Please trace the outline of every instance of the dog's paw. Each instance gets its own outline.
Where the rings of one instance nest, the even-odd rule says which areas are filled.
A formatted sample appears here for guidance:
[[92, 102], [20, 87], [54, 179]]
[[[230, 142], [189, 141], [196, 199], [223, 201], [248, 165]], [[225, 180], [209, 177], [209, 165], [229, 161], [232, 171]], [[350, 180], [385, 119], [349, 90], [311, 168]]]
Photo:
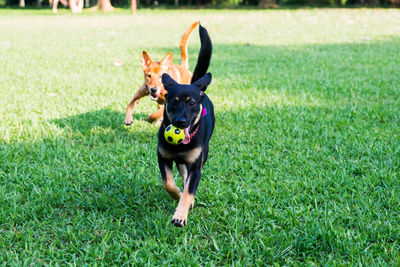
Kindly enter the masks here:
[[133, 122], [132, 118], [131, 120], [125, 120], [124, 123], [126, 126], [130, 126]]
[[187, 221], [187, 219], [182, 219], [172, 218], [171, 221], [172, 224], [177, 227], [184, 227], [186, 225]]
[[153, 123], [156, 119], [151, 116], [153, 115], [149, 115], [146, 119], [148, 123]]
[[176, 211], [172, 219], [171, 218], [171, 222], [174, 226], [179, 227], [184, 227], [187, 223], [187, 211], [186, 214], [178, 211]]
[[125, 125], [128, 126], [132, 124], [133, 122], [133, 114], [131, 112], [127, 111], [124, 122]]

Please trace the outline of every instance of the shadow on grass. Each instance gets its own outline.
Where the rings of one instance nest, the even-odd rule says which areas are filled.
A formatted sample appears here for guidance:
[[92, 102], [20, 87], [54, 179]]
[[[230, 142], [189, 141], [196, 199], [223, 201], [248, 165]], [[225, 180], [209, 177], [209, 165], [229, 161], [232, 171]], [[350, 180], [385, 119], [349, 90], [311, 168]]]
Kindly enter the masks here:
[[[121, 137], [121, 140], [125, 139], [129, 143], [129, 139], [139, 140], [145, 143], [151, 142], [153, 139], [153, 133], [150, 134], [149, 131], [154, 131], [156, 127], [154, 124], [148, 124], [146, 119], [148, 115], [140, 112], [134, 112], [133, 117], [134, 123], [130, 126], [125, 126], [123, 122], [125, 117], [125, 113], [120, 112], [107, 109], [102, 109], [100, 110], [92, 111], [64, 118], [51, 120], [50, 123], [56, 124], [59, 127], [71, 132], [72, 136], [99, 137], [101, 141], [103, 137], [107, 135], [113, 136], [116, 138]], [[136, 124], [145, 125], [148, 127], [140, 127]]]
[[[12, 200], [5, 194], [0, 200], [6, 207], [12, 201], [22, 205], [10, 212], [14, 214], [13, 222], [18, 224], [25, 221], [22, 210], [29, 204], [34, 215], [46, 217], [53, 215], [53, 219], [61, 220], [79, 213], [93, 212], [114, 218], [133, 217], [139, 220], [145, 220], [145, 215], [156, 220], [151, 212], [144, 213], [145, 210], [173, 209], [168, 201], [164, 201], [167, 196], [160, 183], [155, 150], [157, 142], [156, 137], [157, 127], [144, 121], [147, 115], [139, 112], [134, 113], [134, 124], [129, 127], [124, 126], [123, 121], [126, 114], [105, 108], [98, 110], [49, 121], [63, 130], [61, 134], [51, 139], [46, 138], [38, 142], [16, 142], [10, 143], [0, 142], [0, 156], [5, 160], [0, 163], [0, 176], [8, 177], [6, 184], [4, 179], [0, 183], [11, 192], [22, 190], [20, 196]], [[31, 199], [29, 192], [40, 190], [51, 186], [52, 191], [36, 199]], [[29, 174], [32, 178], [32, 183], [27, 184], [14, 175], [12, 169], [16, 169], [20, 173]], [[0, 221], [8, 220], [0, 215]], [[15, 156], [24, 154], [23, 158]]]
[[[124, 130], [121, 124], [123, 116], [122, 112], [113, 111], [109, 109], [102, 109], [100, 110], [92, 111], [72, 116], [59, 119], [52, 120], [51, 122], [63, 128], [70, 128], [74, 131], [77, 131], [85, 135], [90, 133], [92, 129], [97, 127], [108, 128], [118, 131]], [[141, 119], [141, 114], [135, 114], [135, 119]]]

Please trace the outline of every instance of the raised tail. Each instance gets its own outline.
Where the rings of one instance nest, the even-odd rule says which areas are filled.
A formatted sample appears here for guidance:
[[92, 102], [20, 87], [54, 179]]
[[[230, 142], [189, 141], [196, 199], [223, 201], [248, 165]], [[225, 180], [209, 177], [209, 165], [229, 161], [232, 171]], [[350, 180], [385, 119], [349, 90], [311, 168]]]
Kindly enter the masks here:
[[199, 33], [201, 42], [201, 46], [196, 66], [192, 76], [191, 83], [193, 83], [202, 77], [206, 74], [210, 63], [212, 52], [212, 45], [211, 40], [206, 29], [200, 25], [199, 26]]
[[197, 21], [187, 28], [183, 35], [180, 43], [181, 55], [182, 61], [181, 65], [187, 69], [188, 69], [188, 60], [187, 43], [188, 39], [194, 28], [200, 23]]

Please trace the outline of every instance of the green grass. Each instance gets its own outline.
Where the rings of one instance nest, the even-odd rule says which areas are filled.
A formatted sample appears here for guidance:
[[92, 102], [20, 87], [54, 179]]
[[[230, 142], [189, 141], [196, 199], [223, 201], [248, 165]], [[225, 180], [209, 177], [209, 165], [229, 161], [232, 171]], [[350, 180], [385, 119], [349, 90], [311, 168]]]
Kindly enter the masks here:
[[[98, 13], [71, 15], [65, 9], [55, 16], [49, 11], [0, 10], [0, 262], [16, 265], [132, 265], [207, 265], [324, 264], [399, 265], [400, 260], [400, 9], [313, 9], [309, 10], [245, 11], [202, 10], [182, 11], [159, 11], [141, 10], [133, 18], [126, 9], [105, 15]], [[210, 146], [210, 153], [197, 194], [195, 208], [190, 212], [188, 224], [184, 229], [176, 228], [169, 223], [176, 205], [162, 188], [156, 157], [156, 127], [147, 123], [144, 118], [157, 107], [147, 98], [136, 107], [133, 127], [123, 127], [125, 105], [143, 80], [139, 54], [144, 48], [157, 60], [171, 50], [179, 60], [178, 44], [184, 29], [198, 18], [209, 31], [215, 47], [210, 70], [215, 78], [207, 91], [216, 108], [216, 127]], [[199, 39], [196, 32], [189, 41], [190, 65], [193, 70], [199, 47]], [[112, 63], [119, 59], [125, 64], [118, 68]]]

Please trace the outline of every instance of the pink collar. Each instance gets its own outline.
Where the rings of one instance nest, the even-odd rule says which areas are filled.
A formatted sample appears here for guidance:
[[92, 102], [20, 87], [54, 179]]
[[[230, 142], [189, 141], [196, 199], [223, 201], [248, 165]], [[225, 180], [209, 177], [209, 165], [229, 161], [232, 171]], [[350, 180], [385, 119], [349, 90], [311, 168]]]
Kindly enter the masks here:
[[[190, 135], [190, 139], [196, 134], [199, 128], [200, 122], [197, 124], [197, 126], [194, 132]], [[205, 116], [207, 114], [207, 110], [204, 106], [202, 112], [202, 116]]]
[[204, 107], [202, 111], [202, 116], [205, 116], [207, 113], [207, 109]]

